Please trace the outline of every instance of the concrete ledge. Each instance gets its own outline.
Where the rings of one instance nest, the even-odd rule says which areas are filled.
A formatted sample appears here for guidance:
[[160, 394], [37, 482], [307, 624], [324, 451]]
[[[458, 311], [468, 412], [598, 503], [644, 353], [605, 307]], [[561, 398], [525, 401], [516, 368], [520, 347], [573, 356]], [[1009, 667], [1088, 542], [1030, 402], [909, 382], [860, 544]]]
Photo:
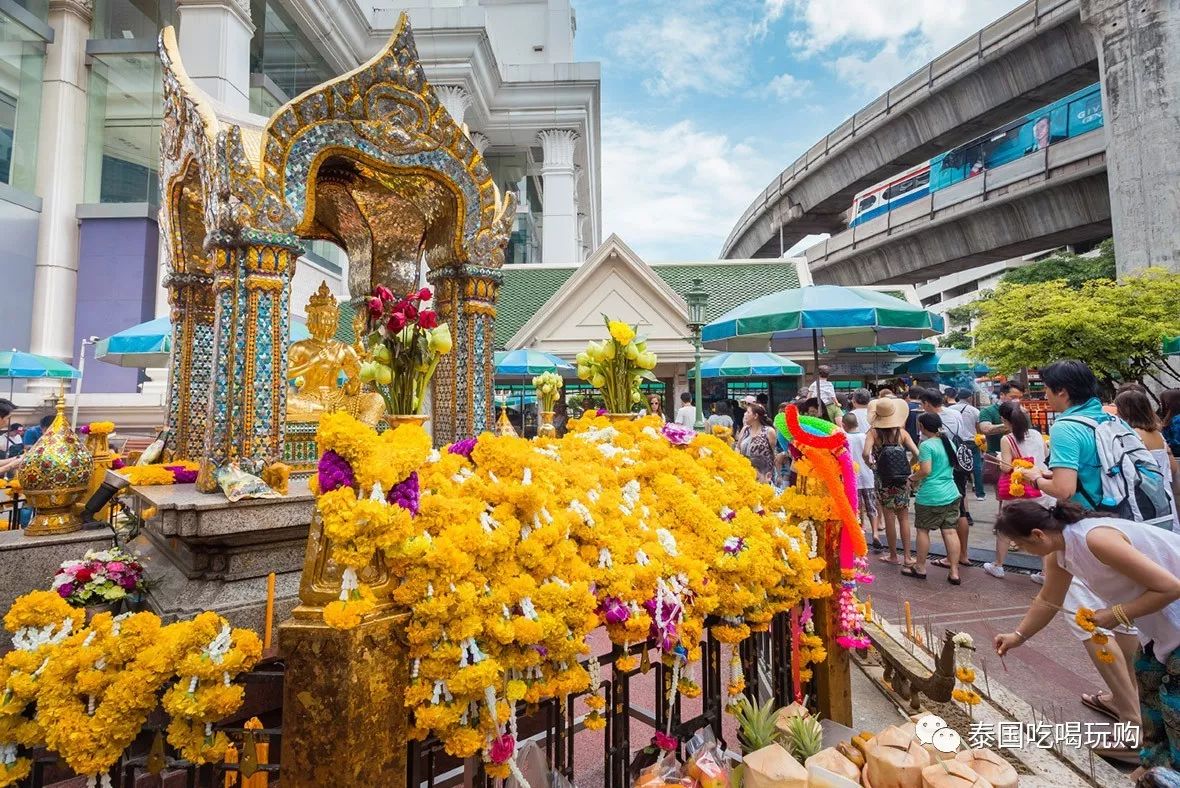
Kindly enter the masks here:
[[[220, 494], [198, 493], [193, 485], [166, 485], [135, 488], [134, 493], [148, 505], [158, 508], [157, 514], [148, 521], [147, 529], [164, 537], [180, 537], [187, 540], [209, 540], [224, 541], [232, 537], [302, 528], [305, 534], [312, 514], [313, 498], [305, 480], [292, 479], [287, 497], [273, 499], [247, 499], [233, 504]], [[248, 538], [243, 541], [258, 541]]]

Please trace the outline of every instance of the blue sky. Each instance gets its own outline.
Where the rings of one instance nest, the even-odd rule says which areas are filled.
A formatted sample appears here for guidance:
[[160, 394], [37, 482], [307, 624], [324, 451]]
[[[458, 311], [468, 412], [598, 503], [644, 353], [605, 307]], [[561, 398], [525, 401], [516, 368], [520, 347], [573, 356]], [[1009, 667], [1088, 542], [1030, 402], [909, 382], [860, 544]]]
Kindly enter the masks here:
[[647, 261], [714, 259], [734, 223], [752, 199], [786, 166], [851, 114], [928, 61], [1018, 5], [1021, 0], [573, 0], [577, 14], [576, 59], [598, 61], [602, 64], [602, 183], [604, 236], [615, 231]]

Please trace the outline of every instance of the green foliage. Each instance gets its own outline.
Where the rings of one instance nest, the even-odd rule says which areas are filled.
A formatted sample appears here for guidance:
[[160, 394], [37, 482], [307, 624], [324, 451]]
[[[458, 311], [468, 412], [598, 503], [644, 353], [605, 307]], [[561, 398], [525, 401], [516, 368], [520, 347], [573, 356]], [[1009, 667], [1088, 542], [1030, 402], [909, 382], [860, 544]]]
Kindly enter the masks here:
[[1116, 273], [1113, 239], [1108, 239], [1100, 244], [1098, 256], [1089, 258], [1068, 252], [1060, 252], [1050, 257], [1023, 267], [1006, 272], [1001, 279], [1001, 284], [1033, 284], [1059, 280], [1065, 281], [1070, 288], [1079, 289], [1087, 282], [1098, 279], [1115, 279]]
[[939, 338], [939, 346], [943, 348], [952, 348], [965, 350], [970, 349], [973, 345], [973, 340], [970, 330], [957, 329], [948, 332]]
[[1097, 376], [1104, 381], [1138, 381], [1163, 362], [1162, 343], [1165, 337], [1180, 335], [1180, 276], [1160, 269], [1150, 269], [1117, 283], [1106, 278], [1087, 281], [1075, 288], [1063, 279], [1031, 284], [1002, 284], [993, 297], [982, 303], [972, 356], [990, 363], [997, 371], [1012, 374], [1025, 367], [1040, 367], [1063, 358], [1077, 358], [1089, 363]]

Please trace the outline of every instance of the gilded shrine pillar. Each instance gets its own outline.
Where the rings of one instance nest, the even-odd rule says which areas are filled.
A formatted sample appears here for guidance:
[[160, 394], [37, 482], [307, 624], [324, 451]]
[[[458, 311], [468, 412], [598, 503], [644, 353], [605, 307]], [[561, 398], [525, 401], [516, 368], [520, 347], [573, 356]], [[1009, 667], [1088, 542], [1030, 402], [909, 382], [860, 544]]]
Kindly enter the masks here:
[[169, 446], [177, 459], [199, 460], [205, 452], [205, 420], [212, 381], [211, 377], [214, 327], [213, 292], [213, 276], [205, 273], [172, 272], [165, 281], [169, 294], [171, 329], [170, 375], [168, 381], [168, 426], [170, 433]]
[[[214, 322], [211, 373], [213, 382], [207, 408], [206, 442], [203, 459], [216, 469], [233, 460], [241, 463], [246, 470], [256, 473], [282, 457], [287, 388], [286, 373], [290, 316], [288, 307], [291, 276], [302, 248], [296, 237], [247, 231], [232, 241], [214, 248], [213, 300]], [[197, 486], [205, 492], [217, 488], [209, 468], [203, 465]]]
[[441, 268], [429, 273], [427, 278], [435, 288], [435, 300], [440, 319], [449, 323], [454, 340], [453, 352], [442, 357], [433, 379], [432, 406], [433, 433], [436, 444], [447, 443], [492, 429], [494, 418], [494, 325], [498, 292], [503, 277], [498, 269], [462, 266]]

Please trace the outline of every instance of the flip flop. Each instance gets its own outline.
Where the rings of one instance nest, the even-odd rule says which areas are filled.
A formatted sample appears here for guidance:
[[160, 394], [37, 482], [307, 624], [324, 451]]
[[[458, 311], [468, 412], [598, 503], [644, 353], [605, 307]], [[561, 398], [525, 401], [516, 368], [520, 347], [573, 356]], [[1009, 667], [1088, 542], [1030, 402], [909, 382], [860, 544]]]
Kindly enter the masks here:
[[1102, 715], [1109, 717], [1117, 722], [1120, 718], [1116, 711], [1104, 701], [1101, 698], [1099, 694], [1087, 694], [1083, 693], [1081, 696], [1081, 702], [1087, 707]]
[[947, 581], [948, 583], [956, 586], [961, 585], [961, 578], [955, 577], [953, 578], [948, 576]]
[[[930, 560], [931, 565], [946, 569], [950, 568], [948, 561], [944, 558]], [[964, 567], [971, 568], [973, 565], [969, 562], [964, 562], [960, 561], [958, 563], [960, 567]]]
[[888, 556], [883, 555], [878, 557], [878, 560], [884, 563], [896, 565], [901, 565], [902, 562], [900, 558], [891, 558]]
[[906, 566], [901, 569], [900, 573], [902, 576], [917, 580], [925, 581], [927, 578], [927, 574], [918, 572], [911, 566]]

